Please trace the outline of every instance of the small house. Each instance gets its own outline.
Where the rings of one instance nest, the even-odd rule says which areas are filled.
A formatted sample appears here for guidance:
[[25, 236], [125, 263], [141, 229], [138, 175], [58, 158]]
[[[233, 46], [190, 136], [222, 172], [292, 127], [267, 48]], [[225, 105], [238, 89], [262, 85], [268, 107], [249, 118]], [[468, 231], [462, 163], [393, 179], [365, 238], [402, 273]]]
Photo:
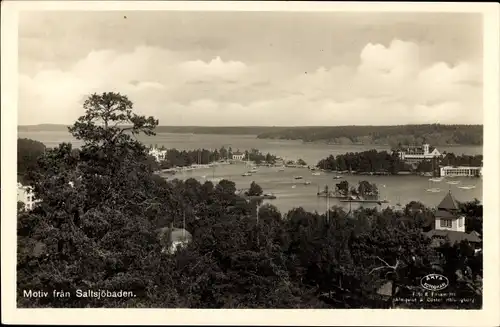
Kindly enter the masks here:
[[476, 248], [481, 243], [481, 239], [477, 232], [466, 233], [465, 224], [465, 215], [460, 212], [459, 205], [453, 197], [450, 190], [437, 207], [435, 215], [435, 222], [434, 229], [425, 234], [433, 239], [433, 246], [438, 246], [448, 240], [452, 244], [463, 241], [467, 241]]
[[192, 239], [192, 235], [186, 229], [182, 228], [175, 228], [171, 222], [170, 227], [164, 227], [159, 230], [159, 240], [163, 247], [162, 249], [162, 253], [167, 253], [171, 254], [175, 253], [178, 249], [187, 245]]

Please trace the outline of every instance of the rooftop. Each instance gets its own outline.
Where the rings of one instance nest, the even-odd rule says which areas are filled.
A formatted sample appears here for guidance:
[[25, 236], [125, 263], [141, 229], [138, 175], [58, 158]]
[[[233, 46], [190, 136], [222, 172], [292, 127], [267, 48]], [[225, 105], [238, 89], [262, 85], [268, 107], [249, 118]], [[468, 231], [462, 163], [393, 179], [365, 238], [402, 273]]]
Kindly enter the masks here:
[[[192, 235], [186, 230], [182, 228], [174, 228], [176, 227], [172, 228], [171, 240], [172, 242], [176, 242], [191, 241], [192, 239]], [[168, 236], [170, 231], [170, 227], [164, 227], [159, 230], [159, 237], [162, 242], [168, 242]]]
[[453, 197], [451, 193], [451, 191], [449, 191], [437, 207], [439, 212], [439, 210], [444, 210], [448, 211], [453, 210], [459, 210], [459, 207], [456, 201]]
[[477, 243], [481, 242], [481, 240], [477, 233], [468, 233], [455, 231], [445, 230], [432, 230], [426, 233], [425, 234], [429, 237], [443, 237], [448, 238], [451, 244], [458, 243], [465, 240], [466, 241]]
[[447, 218], [449, 219], [458, 218], [458, 216], [447, 210], [438, 209], [435, 214], [435, 217], [438, 218]]

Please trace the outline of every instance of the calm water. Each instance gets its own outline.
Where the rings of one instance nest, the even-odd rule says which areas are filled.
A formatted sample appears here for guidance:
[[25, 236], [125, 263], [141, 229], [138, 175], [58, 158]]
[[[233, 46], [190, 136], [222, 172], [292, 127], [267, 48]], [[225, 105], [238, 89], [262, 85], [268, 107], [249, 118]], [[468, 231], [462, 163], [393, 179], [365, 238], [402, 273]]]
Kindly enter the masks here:
[[[243, 164], [219, 166], [215, 169], [203, 169], [176, 174], [177, 178], [186, 178], [193, 177], [203, 181], [207, 178], [226, 178], [235, 182], [237, 188], [247, 188], [253, 180], [257, 182], [265, 191], [273, 193], [279, 198], [269, 201], [283, 211], [287, 211], [291, 208], [301, 206], [308, 210], [324, 211], [326, 207], [326, 199], [317, 197], [318, 186], [322, 189], [328, 184], [332, 188], [341, 180], [333, 180], [333, 174], [321, 172], [321, 176], [313, 176], [309, 170], [297, 168], [288, 168], [280, 173], [277, 168], [259, 167], [258, 173], [245, 177], [240, 175], [250, 169]], [[243, 150], [255, 148], [265, 153], [269, 152], [287, 159], [294, 159], [303, 158], [309, 165], [314, 165], [321, 159], [331, 154], [336, 155], [348, 152], [357, 152], [371, 149], [388, 150], [388, 147], [364, 145], [334, 145], [303, 143], [301, 141], [256, 139], [256, 136], [238, 135], [206, 135], [172, 134], [162, 133], [154, 137], [140, 138], [144, 143], [186, 150], [203, 148], [208, 149], [217, 149], [223, 146]], [[421, 202], [429, 206], [436, 206], [450, 189], [458, 201], [466, 201], [475, 198], [482, 200], [482, 178], [456, 178], [461, 182], [456, 185], [449, 185], [444, 181], [430, 185], [427, 177], [411, 176], [346, 176], [345, 179], [351, 184], [356, 184], [363, 179], [377, 184], [382, 197], [390, 201], [389, 205], [393, 206], [399, 202], [403, 205], [413, 200]], [[76, 146], [81, 145], [66, 132], [21, 132], [18, 137], [37, 140], [51, 147], [63, 142], [71, 142]], [[457, 146], [455, 147], [439, 147], [437, 150], [471, 155], [482, 154], [482, 147], [473, 147]], [[466, 190], [458, 189], [459, 185], [476, 185], [475, 189]], [[430, 187], [440, 187], [442, 192], [432, 193], [425, 191]], [[346, 204], [330, 198], [330, 204], [346, 206]], [[302, 183], [292, 178], [298, 175], [304, 176]], [[310, 181], [311, 185], [303, 185], [303, 181]]]
[[[243, 164], [238, 165], [225, 165], [219, 166], [214, 169], [209, 168], [179, 173], [175, 177], [182, 179], [193, 177], [202, 182], [213, 177], [218, 178], [226, 178], [235, 182], [237, 188], [248, 188], [252, 181], [258, 183], [265, 191], [274, 193], [278, 199], [268, 201], [276, 206], [283, 212], [295, 207], [301, 206], [308, 210], [325, 211], [327, 203], [326, 199], [317, 197], [318, 188], [323, 189], [327, 184], [332, 190], [341, 180], [333, 180], [334, 173], [321, 172], [320, 176], [314, 176], [308, 169], [300, 168], [287, 168], [281, 172], [276, 168], [258, 167], [258, 172], [250, 176], [240, 176], [250, 168]], [[454, 178], [461, 182], [456, 185], [447, 184], [445, 180], [438, 183], [433, 183], [431, 187], [442, 188], [440, 193], [431, 193], [426, 191], [429, 187], [430, 183], [427, 177], [413, 176], [345, 176], [345, 180], [353, 185], [364, 179], [378, 185], [381, 199], [386, 199], [391, 202], [383, 207], [394, 206], [399, 202], [403, 205], [413, 200], [421, 202], [429, 206], [436, 206], [450, 189], [457, 200], [462, 201], [471, 200], [475, 197], [482, 201], [482, 178]], [[335, 199], [330, 199], [330, 205], [337, 205], [348, 209], [349, 203], [343, 203]], [[476, 185], [476, 189], [464, 190], [457, 187], [461, 185]], [[303, 180], [295, 180], [294, 176], [303, 176]], [[304, 185], [304, 181], [310, 181], [310, 185]], [[376, 207], [372, 203], [364, 207]], [[356, 204], [352, 203], [352, 209], [356, 209]]]

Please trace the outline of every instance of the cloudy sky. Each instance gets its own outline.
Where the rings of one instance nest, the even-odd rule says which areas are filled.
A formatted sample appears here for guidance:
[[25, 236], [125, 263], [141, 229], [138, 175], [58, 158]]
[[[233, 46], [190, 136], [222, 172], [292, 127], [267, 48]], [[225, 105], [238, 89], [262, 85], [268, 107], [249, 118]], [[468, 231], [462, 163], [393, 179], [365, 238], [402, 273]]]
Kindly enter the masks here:
[[47, 123], [70, 124], [83, 113], [82, 103], [86, 95], [94, 92], [117, 91], [128, 96], [138, 113], [154, 116], [160, 120], [160, 125], [200, 125], [219, 126], [266, 125], [285, 126], [308, 125], [379, 125], [421, 123], [482, 123], [482, 17], [474, 14], [396, 13], [369, 13], [227, 12], [132, 11], [127, 12], [23, 12], [19, 18], [19, 125]]

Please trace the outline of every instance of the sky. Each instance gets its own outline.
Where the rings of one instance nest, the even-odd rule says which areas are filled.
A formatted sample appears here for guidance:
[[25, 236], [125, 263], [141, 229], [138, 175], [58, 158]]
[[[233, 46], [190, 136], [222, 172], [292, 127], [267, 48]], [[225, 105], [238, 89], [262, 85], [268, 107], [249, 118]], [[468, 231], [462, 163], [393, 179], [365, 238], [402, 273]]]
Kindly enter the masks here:
[[21, 12], [19, 19], [19, 96], [18, 125], [71, 124], [84, 113], [82, 104], [88, 94], [114, 91], [126, 95], [133, 102], [135, 113], [157, 117], [161, 125], [242, 126], [302, 126], [381, 125], [435, 123], [448, 124], [483, 124], [482, 76], [483, 56], [482, 17], [478, 14], [440, 13], [242, 12], [149, 11], [72, 11], [62, 11]]

